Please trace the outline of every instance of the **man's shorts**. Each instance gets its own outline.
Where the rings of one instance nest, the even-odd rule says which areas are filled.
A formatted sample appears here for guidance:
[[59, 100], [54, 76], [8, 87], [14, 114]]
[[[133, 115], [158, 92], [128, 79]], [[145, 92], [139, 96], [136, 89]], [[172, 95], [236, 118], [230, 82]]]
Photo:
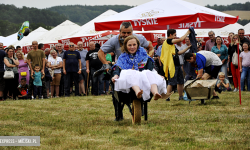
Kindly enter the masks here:
[[173, 78], [170, 78], [169, 72], [168, 75], [168, 80], [169, 78], [168, 82], [168, 85], [173, 85], [171, 86], [179, 84], [184, 84], [184, 80], [183, 73], [181, 66], [175, 66], [175, 74]]
[[5, 81], [3, 77], [4, 76], [4, 72], [0, 72], [0, 91], [2, 91], [3, 93], [5, 86]]
[[79, 74], [79, 83], [81, 80], [85, 80], [83, 81], [87, 80], [87, 75], [86, 70], [81, 70], [81, 74]]
[[222, 65], [218, 66], [211, 66], [213, 65], [206, 67], [204, 68], [205, 72], [205, 73], [209, 74], [212, 78], [217, 78], [219, 72], [220, 72]]

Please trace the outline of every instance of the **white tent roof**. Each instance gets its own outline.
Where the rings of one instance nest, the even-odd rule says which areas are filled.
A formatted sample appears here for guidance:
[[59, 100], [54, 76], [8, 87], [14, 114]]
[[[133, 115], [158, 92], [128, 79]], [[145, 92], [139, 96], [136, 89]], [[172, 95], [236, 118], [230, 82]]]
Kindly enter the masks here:
[[24, 36], [23, 39], [12, 44], [15, 46], [22, 46], [20, 47], [24, 46], [31, 45], [32, 41], [38, 37], [39, 37], [46, 33], [47, 32], [49, 31], [43, 28], [44, 27], [40, 27], [30, 33], [28, 36]]
[[65, 21], [52, 29], [41, 36], [35, 39], [39, 43], [47, 44], [50, 43], [58, 43], [58, 40], [62, 38], [62, 37], [79, 28], [80, 28], [80, 26], [68, 20]]
[[95, 31], [94, 22], [99, 21], [115, 14], [117, 14], [117, 12], [112, 10], [107, 10], [107, 11], [98, 16], [92, 20], [85, 24], [79, 28], [71, 32], [65, 36], [60, 39], [64, 39], [74, 37], [78, 37], [86, 35], [94, 35], [100, 33], [100, 32]]
[[245, 34], [250, 34], [250, 23], [249, 23], [244, 26]]
[[17, 38], [17, 33], [15, 33], [6, 37], [1, 38], [1, 41], [0, 42], [2, 42], [4, 46], [8, 46], [17, 41], [18, 41]]

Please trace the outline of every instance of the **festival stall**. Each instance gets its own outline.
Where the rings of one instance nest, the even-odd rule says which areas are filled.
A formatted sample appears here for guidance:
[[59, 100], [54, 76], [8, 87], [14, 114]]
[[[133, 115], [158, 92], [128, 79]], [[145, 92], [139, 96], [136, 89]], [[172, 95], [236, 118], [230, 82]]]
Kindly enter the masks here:
[[0, 42], [3, 43], [4, 46], [7, 47], [13, 43], [17, 41], [18, 41], [17, 38], [17, 33], [15, 33], [6, 37], [1, 38], [1, 41]]

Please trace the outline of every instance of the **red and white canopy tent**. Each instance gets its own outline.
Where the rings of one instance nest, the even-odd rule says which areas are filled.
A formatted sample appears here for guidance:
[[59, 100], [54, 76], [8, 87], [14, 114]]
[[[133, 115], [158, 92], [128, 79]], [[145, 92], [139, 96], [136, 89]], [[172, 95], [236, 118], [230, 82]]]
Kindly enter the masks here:
[[149, 2], [127, 10], [97, 22], [95, 22], [95, 31], [112, 30], [116, 30], [123, 21], [129, 21], [133, 24], [133, 29], [141, 31], [144, 30], [146, 31], [151, 30], [164, 30], [172, 28], [177, 29], [187, 29], [192, 26], [196, 29], [215, 28], [220, 28], [225, 26], [229, 24], [233, 24], [237, 22], [239, 18], [224, 13], [201, 6], [181, 0], [154, 0]]

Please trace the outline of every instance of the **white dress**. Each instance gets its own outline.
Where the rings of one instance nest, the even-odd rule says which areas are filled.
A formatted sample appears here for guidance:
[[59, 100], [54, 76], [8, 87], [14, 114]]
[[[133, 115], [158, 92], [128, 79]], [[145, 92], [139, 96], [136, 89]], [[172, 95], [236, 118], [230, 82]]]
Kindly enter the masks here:
[[156, 71], [144, 70], [140, 72], [140, 71], [130, 69], [128, 70], [122, 70], [118, 79], [116, 79], [114, 89], [116, 91], [120, 91], [125, 93], [129, 93], [132, 86], [139, 86], [142, 91], [143, 89], [143, 92], [142, 97], [144, 101], [150, 99], [150, 91], [152, 83], [157, 85], [159, 94], [165, 94], [167, 93], [166, 84], [166, 80], [161, 77]]

